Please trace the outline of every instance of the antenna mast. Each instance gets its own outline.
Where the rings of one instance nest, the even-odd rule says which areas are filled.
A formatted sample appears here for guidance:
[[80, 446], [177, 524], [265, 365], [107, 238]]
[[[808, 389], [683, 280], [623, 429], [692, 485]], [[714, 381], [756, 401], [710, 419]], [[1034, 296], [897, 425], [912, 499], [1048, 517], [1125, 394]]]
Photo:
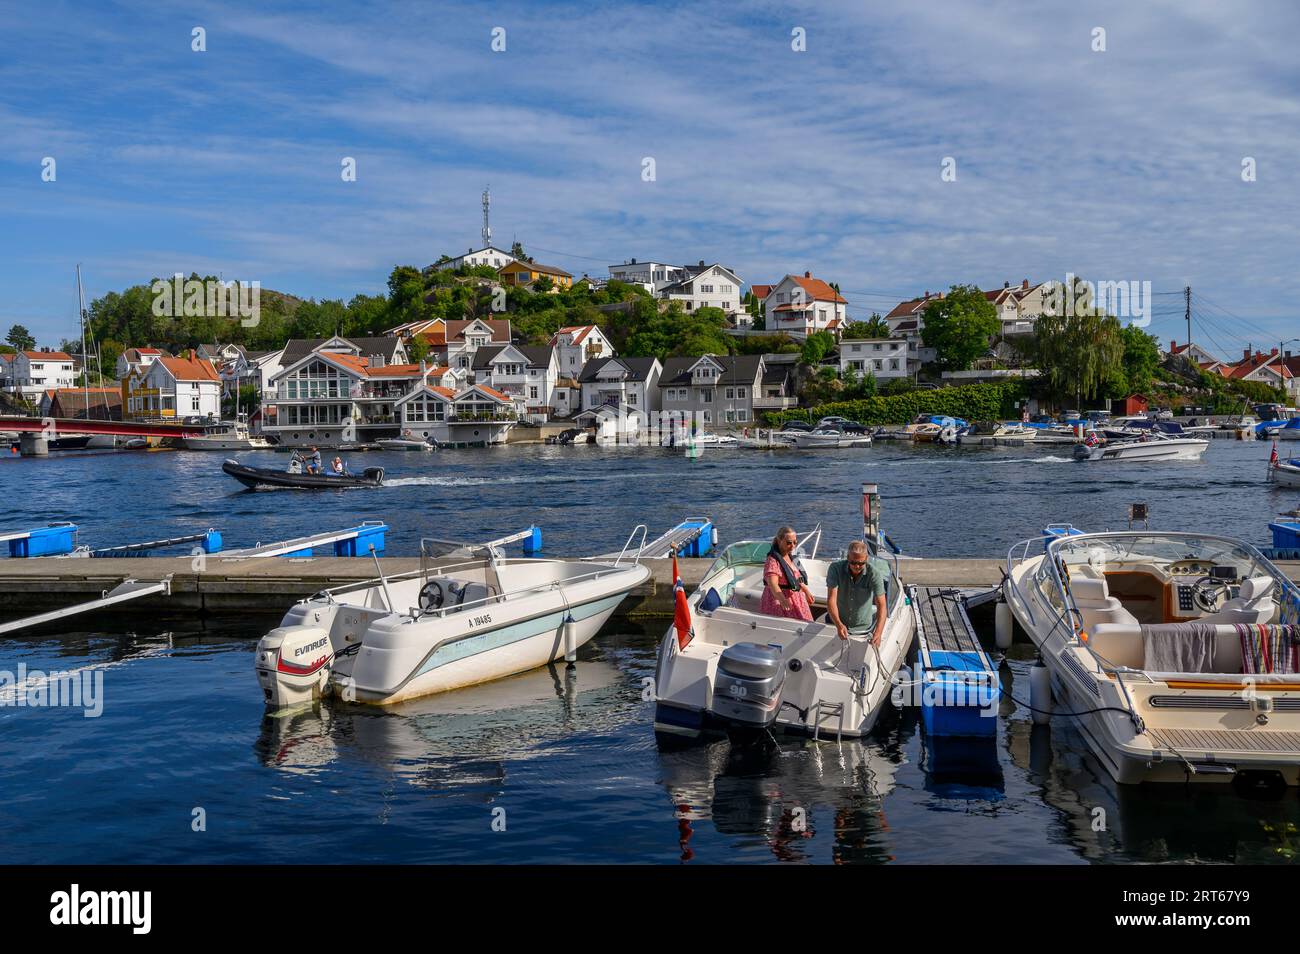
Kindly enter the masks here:
[[483, 248], [491, 247], [491, 231], [489, 219], [490, 203], [490, 191], [486, 186], [482, 196], [483, 220], [482, 234]]

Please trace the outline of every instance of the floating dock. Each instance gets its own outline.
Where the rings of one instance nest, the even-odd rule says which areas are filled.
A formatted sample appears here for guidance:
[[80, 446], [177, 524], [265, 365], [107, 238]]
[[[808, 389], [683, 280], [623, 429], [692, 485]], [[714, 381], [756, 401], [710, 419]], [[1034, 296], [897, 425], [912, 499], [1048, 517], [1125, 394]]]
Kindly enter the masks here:
[[[376, 573], [374, 560], [331, 556], [225, 559], [220, 555], [169, 557], [104, 558], [91, 560], [0, 560], [0, 616], [11, 617], [64, 607], [69, 604], [99, 598], [126, 580], [171, 580], [170, 596], [150, 595], [121, 608], [128, 611], [153, 610], [192, 616], [195, 612], [215, 614], [284, 613], [292, 603], [327, 588], [373, 579]], [[977, 602], [976, 592], [986, 594], [1001, 583], [1005, 559], [919, 559], [901, 561], [901, 575], [909, 585], [951, 588], [974, 591], [966, 595], [968, 608]], [[651, 579], [629, 594], [615, 615], [625, 619], [672, 617], [674, 609], [670, 559], [643, 559], [652, 571]], [[712, 562], [708, 559], [679, 558], [681, 578], [689, 590], [695, 588]], [[394, 575], [421, 569], [419, 557], [386, 557], [379, 560], [385, 574]], [[1300, 561], [1278, 562], [1278, 567], [1292, 579], [1300, 583]]]
[[965, 599], [961, 590], [941, 585], [908, 585], [909, 601], [916, 620], [918, 651], [916, 688], [924, 726], [928, 736], [978, 738], [995, 736], [997, 727], [996, 715], [1000, 684], [996, 666], [980, 645], [967, 613]]

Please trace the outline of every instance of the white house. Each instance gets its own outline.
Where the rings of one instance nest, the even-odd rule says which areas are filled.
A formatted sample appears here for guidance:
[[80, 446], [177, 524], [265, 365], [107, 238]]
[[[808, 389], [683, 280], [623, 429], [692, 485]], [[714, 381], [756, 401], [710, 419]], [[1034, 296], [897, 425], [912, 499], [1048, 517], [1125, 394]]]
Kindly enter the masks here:
[[690, 312], [703, 307], [714, 307], [722, 309], [729, 317], [741, 311], [741, 280], [735, 273], [719, 264], [705, 265], [702, 259], [697, 266], [687, 266], [681, 270], [685, 273], [678, 281], [661, 286], [657, 292], [658, 297], [671, 301], [680, 302], [684, 310]]
[[5, 353], [0, 355], [0, 390], [11, 391], [14, 379], [14, 363], [16, 358], [16, 354]]
[[658, 411], [661, 406], [658, 384], [663, 368], [656, 357], [608, 357], [587, 362], [579, 379], [582, 390], [582, 408], [588, 410], [603, 407], [631, 409], [642, 413]]
[[911, 372], [917, 370], [921, 365], [935, 360], [936, 354], [934, 348], [924, 348], [922, 337], [924, 325], [923, 311], [931, 300], [942, 298], [942, 293], [931, 293], [928, 289], [922, 297], [902, 302], [884, 316], [889, 328], [891, 337], [905, 339], [908, 344], [908, 358]]
[[220, 417], [222, 381], [211, 361], [190, 356], [176, 357], [162, 356], [153, 361], [146, 367], [130, 372], [123, 383], [123, 419], [149, 420], [192, 417]]
[[787, 275], [769, 289], [764, 301], [767, 331], [785, 332], [799, 337], [823, 330], [838, 334], [847, 322], [846, 300], [827, 283], [806, 271], [802, 276]]
[[482, 384], [469, 385], [458, 389], [423, 383], [395, 403], [402, 431], [420, 438], [432, 438], [440, 443], [457, 445], [494, 444], [504, 442], [516, 418], [515, 404], [510, 396]]
[[685, 270], [680, 266], [657, 262], [639, 262], [634, 258], [625, 263], [609, 266], [610, 280], [617, 280], [625, 283], [642, 285], [656, 295], [664, 287], [678, 281], [684, 276]]
[[613, 356], [616, 352], [611, 343], [598, 326], [592, 325], [562, 327], [550, 338], [550, 346], [555, 349], [559, 373], [563, 376], [578, 378], [587, 361]]
[[482, 266], [488, 266], [498, 270], [516, 261], [510, 253], [491, 246], [487, 246], [476, 250], [472, 248], [462, 255], [451, 258], [432, 267], [439, 270], [459, 268], [463, 266], [473, 267]]
[[168, 352], [155, 348], [148, 347], [144, 348], [128, 348], [118, 357], [115, 367], [115, 378], [120, 381], [124, 380], [132, 371], [147, 369], [152, 362], [163, 356], [171, 356]]
[[906, 378], [909, 374], [909, 342], [902, 338], [862, 339], [845, 339], [839, 343], [839, 364], [841, 375], [851, 369], [862, 375], [871, 374], [877, 379]]
[[12, 382], [8, 389], [33, 402], [38, 402], [46, 390], [70, 388], [76, 383], [77, 374], [73, 358], [67, 353], [46, 350], [37, 351], [20, 351], [14, 357]]
[[478, 348], [474, 356], [473, 375], [474, 382], [488, 385], [493, 389], [510, 397], [522, 415], [536, 421], [546, 421], [556, 412], [556, 389], [559, 376], [555, 350], [549, 346], [532, 346], [508, 344], [483, 346]]

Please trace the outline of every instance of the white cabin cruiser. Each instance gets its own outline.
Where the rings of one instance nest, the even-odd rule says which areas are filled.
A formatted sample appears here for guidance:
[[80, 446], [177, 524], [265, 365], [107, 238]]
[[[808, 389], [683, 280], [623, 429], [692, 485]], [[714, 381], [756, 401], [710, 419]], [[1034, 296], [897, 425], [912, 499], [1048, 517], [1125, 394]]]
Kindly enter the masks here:
[[861, 737], [870, 732], [891, 693], [892, 680], [907, 656], [915, 635], [914, 615], [906, 609], [896, 559], [888, 561], [875, 553], [871, 563], [886, 574], [888, 618], [880, 646], [874, 647], [869, 636], [840, 639], [834, 627], [825, 621], [826, 576], [831, 561], [816, 558], [820, 527], [800, 543], [814, 542], [802, 559], [815, 600], [812, 622], [766, 615], [758, 611], [763, 589], [763, 569], [771, 541], [745, 541], [726, 547], [687, 601], [691, 623], [690, 639], [683, 647], [675, 627], [669, 627], [660, 646], [656, 676], [655, 732], [662, 737], [692, 738], [721, 734], [750, 735], [776, 729], [810, 736]]
[[1110, 532], [1056, 537], [1035, 553], [1043, 538], [1020, 543], [1010, 551], [1003, 593], [1012, 613], [1034, 642], [1050, 677], [1050, 700], [1045, 693], [1031, 705], [1072, 717], [1095, 756], [1118, 782], [1239, 780], [1252, 784], [1300, 783], [1300, 590], [1253, 546], [1228, 538], [1184, 533]]
[[429, 452], [435, 450], [435, 443], [422, 438], [416, 438], [412, 432], [408, 430], [403, 432], [400, 437], [379, 439], [376, 443], [382, 450], [392, 451]]
[[294, 605], [277, 627], [264, 636], [257, 646], [255, 667], [267, 706], [275, 709], [311, 701], [331, 692], [346, 700], [381, 705], [498, 679], [566, 658], [595, 636], [629, 591], [649, 578], [650, 571], [628, 547], [611, 562], [505, 558], [499, 545], [532, 533], [528, 532], [481, 545], [422, 541], [421, 570], [327, 590]]
[[203, 430], [201, 434], [178, 439], [184, 450], [257, 450], [270, 449], [273, 445], [266, 438], [251, 435], [247, 423], [241, 420], [234, 421], [215, 421], [203, 425]]
[[805, 432], [801, 431], [793, 432], [793, 441], [796, 447], [807, 449], [864, 447], [872, 445], [872, 437], [869, 433], [853, 434], [836, 428], [820, 427], [811, 431]]

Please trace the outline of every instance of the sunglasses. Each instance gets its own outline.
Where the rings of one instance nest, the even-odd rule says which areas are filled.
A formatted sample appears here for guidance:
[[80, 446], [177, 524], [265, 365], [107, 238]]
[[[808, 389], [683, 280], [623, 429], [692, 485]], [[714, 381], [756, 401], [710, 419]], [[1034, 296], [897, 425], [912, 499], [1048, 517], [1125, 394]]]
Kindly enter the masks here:
[[853, 560], [847, 560], [847, 563], [851, 566], [865, 566], [867, 561], [865, 560], [861, 560], [857, 561]]

